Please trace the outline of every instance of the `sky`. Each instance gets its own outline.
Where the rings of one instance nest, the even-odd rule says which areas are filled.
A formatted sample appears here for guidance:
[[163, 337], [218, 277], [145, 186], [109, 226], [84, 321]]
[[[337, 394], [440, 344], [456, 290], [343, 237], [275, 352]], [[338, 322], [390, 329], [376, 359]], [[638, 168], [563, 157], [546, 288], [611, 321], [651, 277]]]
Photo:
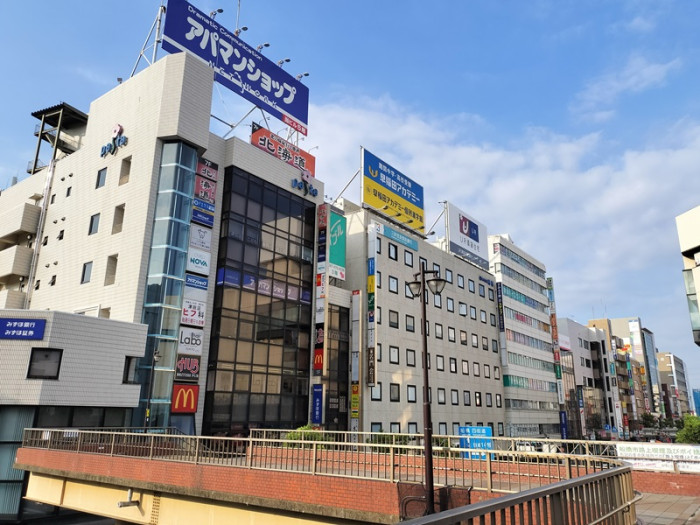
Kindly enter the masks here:
[[[360, 167], [361, 145], [424, 187], [426, 224], [437, 220], [446, 199], [485, 225], [490, 233], [509, 233], [518, 246], [544, 263], [555, 284], [557, 314], [585, 325], [590, 318], [641, 317], [643, 326], [654, 332], [659, 352], [672, 352], [686, 362], [691, 387], [700, 388], [700, 349], [693, 343], [685, 295], [675, 216], [700, 205], [700, 2], [668, 0], [515, 0], [355, 1], [190, 0], [201, 12], [224, 9], [215, 19], [230, 30], [245, 26], [240, 38], [253, 46], [269, 42], [263, 53], [273, 61], [290, 58], [283, 66], [290, 74], [309, 73], [303, 80], [310, 90], [309, 133], [298, 145], [317, 157], [316, 173], [329, 200], [335, 199]], [[0, 36], [3, 77], [0, 87], [4, 107], [0, 112], [0, 189], [25, 176], [36, 145], [32, 112], [64, 101], [88, 113], [90, 102], [149, 63], [137, 59], [159, 12], [160, 0], [125, 0], [114, 2], [36, 0], [29, 6], [22, 2], [2, 2], [2, 15], [7, 22]], [[214, 87], [213, 113], [226, 122], [237, 123], [253, 106], [222, 87]], [[248, 140], [251, 119], [262, 122], [257, 110], [231, 133]], [[358, 176], [342, 196], [359, 203], [361, 188]], [[285, 125], [271, 117], [270, 128], [285, 135]], [[213, 121], [212, 130], [221, 134], [229, 129]], [[443, 234], [442, 218], [434, 229]]]

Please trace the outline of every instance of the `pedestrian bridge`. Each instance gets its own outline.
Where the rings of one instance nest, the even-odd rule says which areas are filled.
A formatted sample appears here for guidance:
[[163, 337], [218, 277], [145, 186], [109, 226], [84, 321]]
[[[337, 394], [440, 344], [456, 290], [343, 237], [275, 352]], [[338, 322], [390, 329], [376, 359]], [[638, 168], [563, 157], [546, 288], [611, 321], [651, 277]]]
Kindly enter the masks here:
[[[226, 520], [245, 520], [250, 523], [394, 523], [415, 517], [422, 524], [427, 510], [423, 481], [425, 477], [422, 436], [303, 431], [254, 431], [246, 438], [203, 437], [132, 430], [112, 431], [62, 429], [27, 429], [14, 466], [30, 472], [27, 499], [109, 517], [124, 523], [163, 524], [222, 523]], [[537, 442], [491, 437], [488, 451], [471, 448], [457, 436], [434, 436], [433, 454], [436, 512], [448, 511], [438, 516], [463, 512], [460, 518], [442, 524], [489, 516], [487, 523], [526, 523], [587, 524], [598, 523], [635, 524], [635, 495], [632, 485], [632, 468], [612, 453], [613, 445], [602, 442], [541, 440]]]

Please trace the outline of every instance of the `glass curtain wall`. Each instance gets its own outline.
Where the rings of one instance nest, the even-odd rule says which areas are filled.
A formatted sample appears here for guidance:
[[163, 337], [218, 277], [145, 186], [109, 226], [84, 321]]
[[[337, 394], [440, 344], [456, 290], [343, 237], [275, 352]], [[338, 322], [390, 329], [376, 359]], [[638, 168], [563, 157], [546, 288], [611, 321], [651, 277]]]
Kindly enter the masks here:
[[315, 213], [315, 204], [235, 167], [228, 167], [225, 173], [223, 213], [218, 259], [217, 284], [204, 413], [203, 433], [229, 435], [245, 433], [251, 428], [295, 428], [308, 422], [311, 318]]
[[[158, 189], [142, 322], [148, 325], [146, 353], [137, 366], [136, 380], [142, 385], [139, 409], [135, 412], [134, 424], [157, 427], [168, 426], [178, 340], [189, 238], [189, 234], [197, 159], [197, 150], [181, 142], [163, 144]], [[150, 404], [150, 421], [146, 422], [146, 410]]]

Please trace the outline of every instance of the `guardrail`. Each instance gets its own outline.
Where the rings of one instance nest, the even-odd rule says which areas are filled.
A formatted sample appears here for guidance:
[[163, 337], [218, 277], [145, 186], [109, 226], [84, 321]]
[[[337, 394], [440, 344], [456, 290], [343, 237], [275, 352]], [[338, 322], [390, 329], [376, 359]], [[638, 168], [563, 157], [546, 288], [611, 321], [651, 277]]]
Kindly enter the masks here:
[[[416, 436], [363, 433], [352, 435], [346, 433], [281, 431], [255, 431], [248, 437], [219, 437], [143, 432], [140, 428], [137, 432], [64, 429], [25, 429], [23, 447], [158, 460], [306, 473], [314, 475], [338, 476], [398, 482], [421, 483], [425, 477], [422, 438]], [[623, 464], [615, 457], [523, 450], [523, 445], [511, 440], [494, 440], [489, 450], [462, 446], [459, 436], [436, 436], [433, 448], [433, 475], [436, 486], [462, 487], [498, 493], [511, 493], [607, 470]]]

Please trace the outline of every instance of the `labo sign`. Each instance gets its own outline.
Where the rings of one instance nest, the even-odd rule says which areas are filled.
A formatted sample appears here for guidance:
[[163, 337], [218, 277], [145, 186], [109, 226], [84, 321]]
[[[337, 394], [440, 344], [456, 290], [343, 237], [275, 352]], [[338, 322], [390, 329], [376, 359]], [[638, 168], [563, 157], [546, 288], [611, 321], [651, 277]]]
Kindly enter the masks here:
[[202, 354], [204, 331], [200, 329], [185, 327], [181, 327], [179, 332], [178, 349], [178, 353], [183, 354], [187, 354], [201, 356]]

